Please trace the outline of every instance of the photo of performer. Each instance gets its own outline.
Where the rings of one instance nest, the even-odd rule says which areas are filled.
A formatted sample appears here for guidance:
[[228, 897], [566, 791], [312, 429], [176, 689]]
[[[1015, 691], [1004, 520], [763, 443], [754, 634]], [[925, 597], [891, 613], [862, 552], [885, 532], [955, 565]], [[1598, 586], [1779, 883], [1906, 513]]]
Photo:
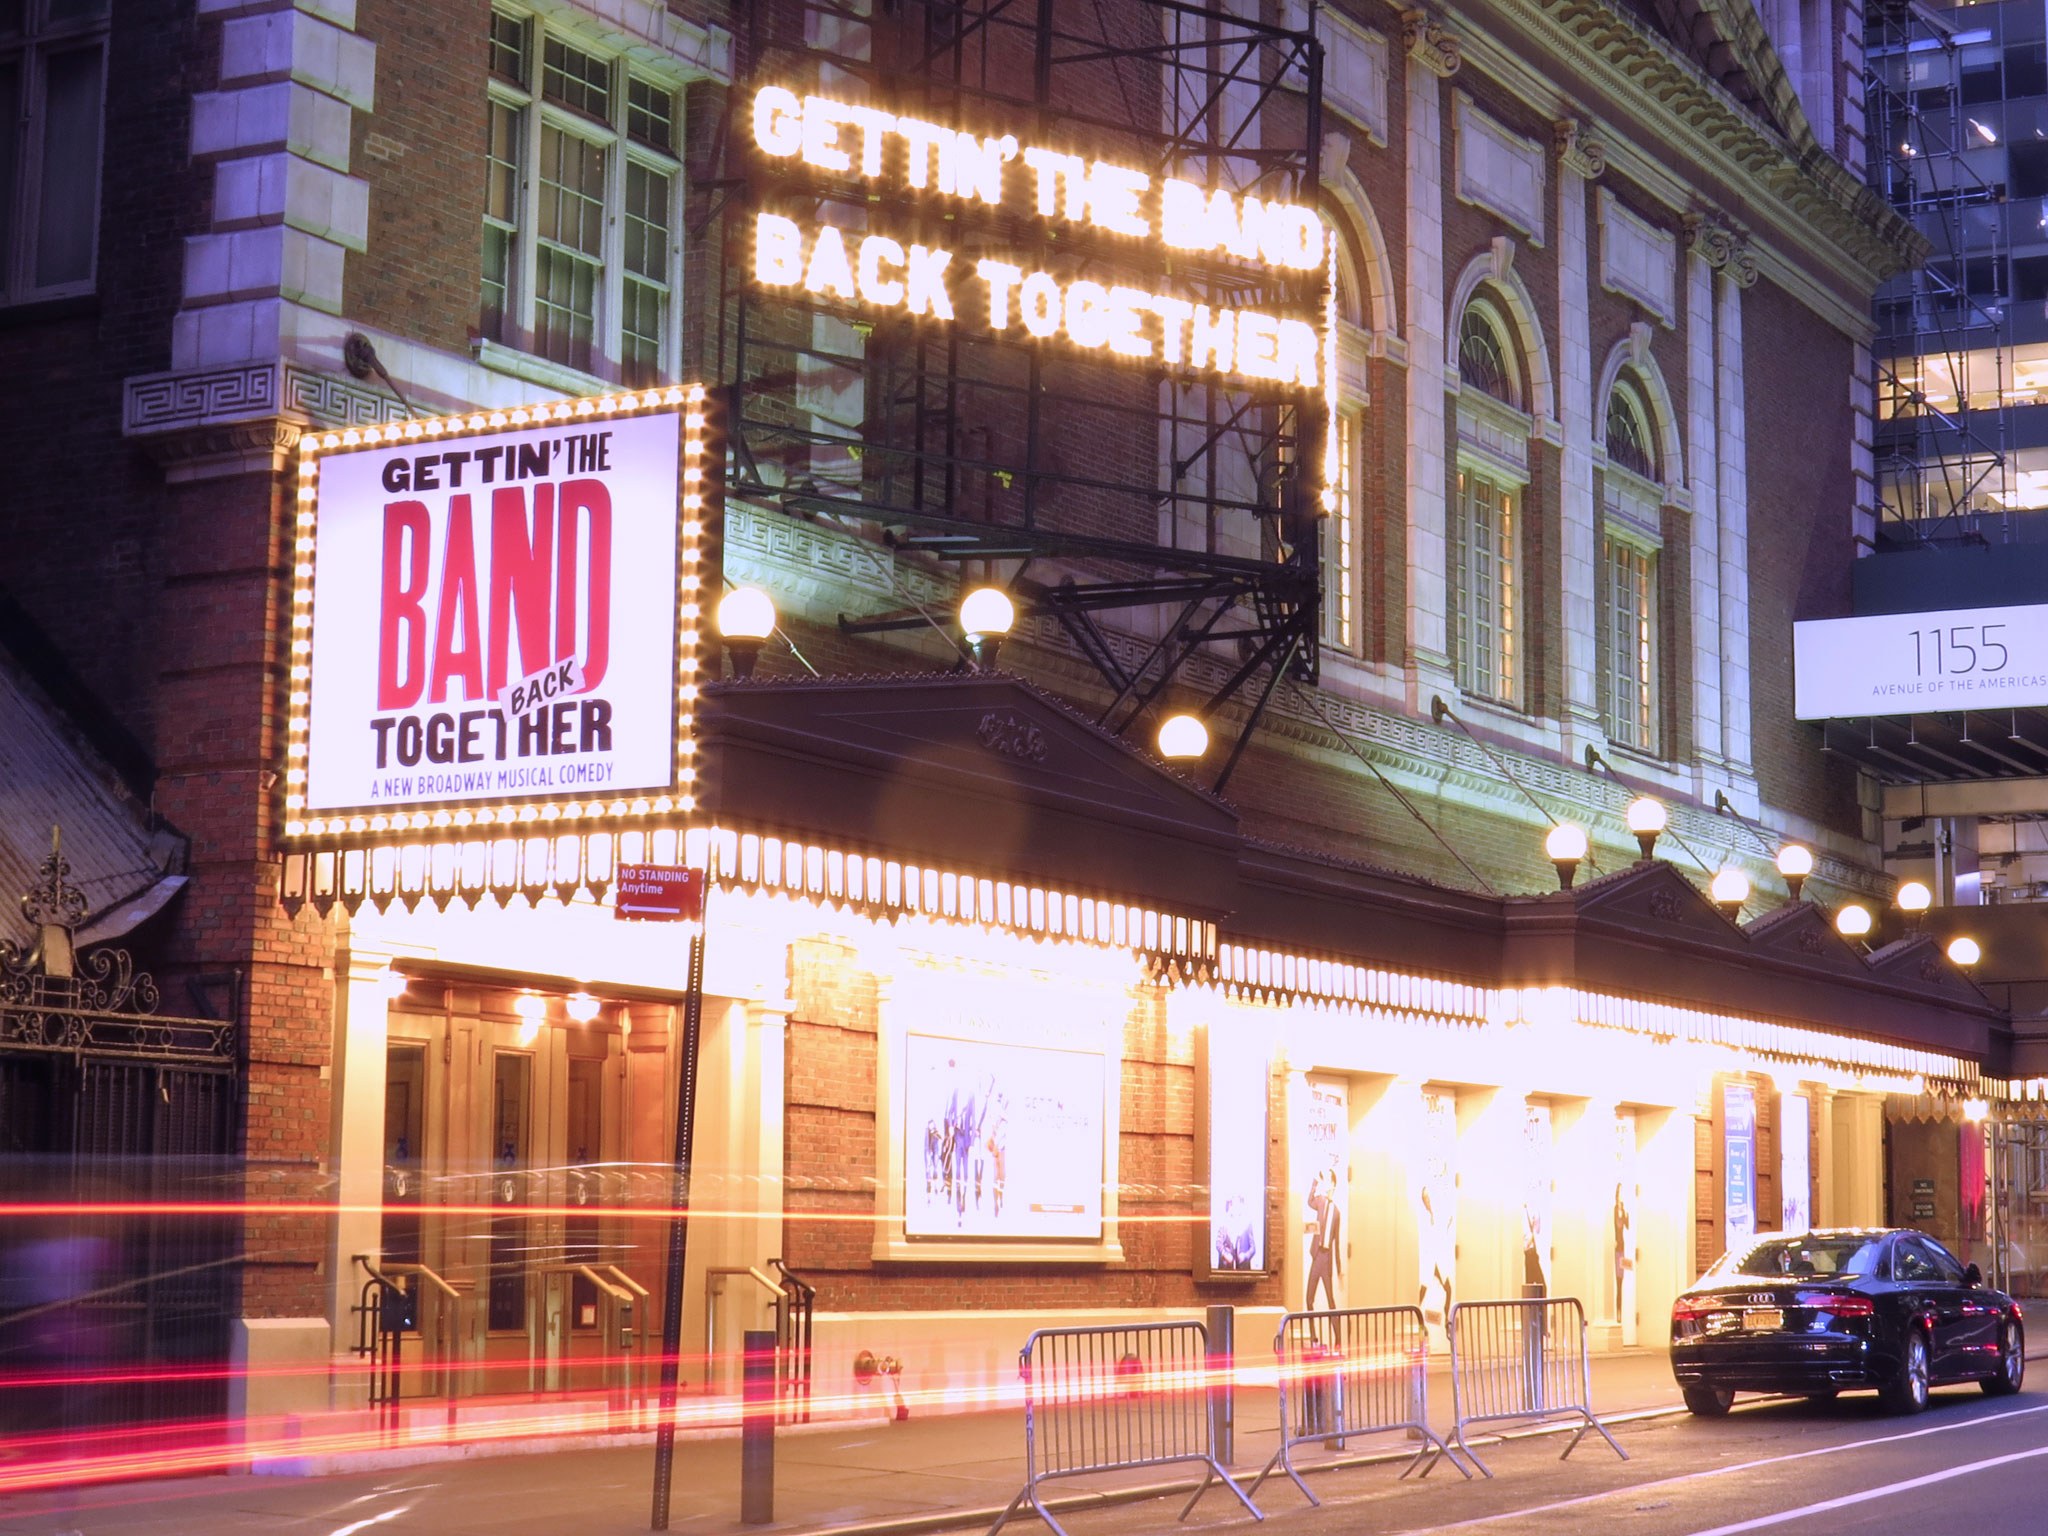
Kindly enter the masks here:
[[1250, 1271], [1258, 1266], [1258, 1245], [1253, 1216], [1242, 1197], [1232, 1196], [1226, 1200], [1221, 1223], [1215, 1235], [1215, 1247], [1210, 1268], [1219, 1271]]
[[1304, 1310], [1316, 1310], [1319, 1287], [1324, 1298], [1323, 1307], [1335, 1310], [1339, 1305], [1335, 1285], [1340, 1274], [1343, 1219], [1335, 1174], [1326, 1168], [1315, 1175], [1308, 1200], [1310, 1218], [1307, 1224], [1310, 1260], [1304, 1303]]

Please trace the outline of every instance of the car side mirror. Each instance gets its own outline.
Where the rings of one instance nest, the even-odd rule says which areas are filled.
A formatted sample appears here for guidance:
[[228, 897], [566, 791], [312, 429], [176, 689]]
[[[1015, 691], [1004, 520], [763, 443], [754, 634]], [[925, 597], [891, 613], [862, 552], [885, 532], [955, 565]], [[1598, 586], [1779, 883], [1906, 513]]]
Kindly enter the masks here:
[[1964, 1272], [1964, 1284], [1968, 1287], [1977, 1287], [1982, 1285], [1984, 1277], [1981, 1270], [1977, 1264], [1973, 1262], [1967, 1265]]

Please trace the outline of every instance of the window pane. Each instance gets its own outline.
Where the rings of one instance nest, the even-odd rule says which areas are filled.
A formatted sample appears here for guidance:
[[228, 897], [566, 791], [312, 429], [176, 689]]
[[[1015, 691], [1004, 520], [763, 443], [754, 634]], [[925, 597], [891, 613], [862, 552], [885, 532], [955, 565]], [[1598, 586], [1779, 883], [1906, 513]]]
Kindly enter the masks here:
[[541, 90], [544, 98], [602, 121], [609, 120], [611, 67], [607, 62], [550, 36], [543, 45]]
[[101, 102], [101, 48], [95, 47], [51, 55], [46, 64], [44, 133], [37, 234], [36, 285], [41, 286], [80, 282], [91, 278], [97, 206]]
[[493, 101], [488, 109], [486, 154], [487, 167], [486, 217], [508, 225], [516, 225], [519, 187], [518, 164], [522, 132], [523, 110]]
[[1323, 520], [1322, 639], [1328, 644], [1349, 650], [1356, 641], [1356, 538], [1359, 509], [1358, 420], [1346, 414], [1336, 421], [1329, 473], [1334, 481], [1335, 507]]
[[554, 241], [594, 258], [602, 254], [605, 149], [550, 126], [542, 127], [540, 198], [538, 208], [538, 233], [542, 239]]
[[519, 170], [520, 149], [523, 142], [523, 109], [492, 101], [487, 108], [486, 172], [487, 176], [485, 220], [482, 239], [482, 274], [479, 330], [488, 338], [503, 343], [509, 339], [513, 265], [521, 196]]
[[624, 240], [625, 262], [629, 271], [658, 283], [666, 284], [668, 269], [671, 177], [635, 163], [627, 166]]
[[1514, 389], [1507, 352], [1493, 325], [1477, 307], [1468, 308], [1461, 320], [1459, 339], [1459, 364], [1461, 383], [1505, 402], [1514, 404]]
[[636, 388], [659, 382], [661, 375], [661, 340], [665, 324], [666, 292], [637, 279], [629, 278], [624, 285], [622, 327], [622, 365], [624, 382]]
[[491, 17], [489, 35], [490, 68], [492, 73], [506, 80], [523, 86], [529, 84], [527, 66], [528, 31], [525, 21], [494, 12]]
[[629, 137], [638, 142], [666, 152], [673, 152], [675, 141], [674, 123], [675, 95], [666, 88], [638, 78], [629, 78], [627, 128]]
[[[500, 1051], [494, 1055], [491, 1156], [495, 1171], [491, 1179], [492, 1205], [519, 1208], [529, 1203], [525, 1173], [529, 1152], [531, 1058]], [[526, 1297], [527, 1223], [522, 1215], [493, 1216], [490, 1228], [490, 1273], [487, 1294], [487, 1326], [496, 1331], [526, 1327]]]
[[590, 368], [595, 320], [595, 299], [600, 271], [598, 265], [551, 246], [542, 246], [537, 254], [536, 269], [534, 339], [535, 350], [552, 359], [583, 370]]

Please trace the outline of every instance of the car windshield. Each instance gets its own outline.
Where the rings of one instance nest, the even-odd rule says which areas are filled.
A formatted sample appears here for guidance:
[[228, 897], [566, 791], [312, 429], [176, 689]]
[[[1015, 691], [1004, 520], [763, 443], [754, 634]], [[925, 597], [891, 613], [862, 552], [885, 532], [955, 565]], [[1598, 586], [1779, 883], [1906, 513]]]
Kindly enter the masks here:
[[1762, 1239], [1746, 1250], [1730, 1251], [1714, 1265], [1705, 1279], [1737, 1275], [1829, 1279], [1851, 1279], [1870, 1275], [1877, 1269], [1883, 1246], [1881, 1238], [1862, 1236], [1827, 1237], [1805, 1235]]

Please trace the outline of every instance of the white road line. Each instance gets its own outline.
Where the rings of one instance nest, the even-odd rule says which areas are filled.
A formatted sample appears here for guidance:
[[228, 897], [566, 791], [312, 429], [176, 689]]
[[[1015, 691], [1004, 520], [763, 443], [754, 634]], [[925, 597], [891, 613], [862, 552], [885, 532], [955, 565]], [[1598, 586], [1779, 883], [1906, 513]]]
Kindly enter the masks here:
[[[1524, 1508], [1437, 1526], [1418, 1528], [1411, 1536], [1427, 1536], [1488, 1526], [1694, 1481], [1852, 1451], [2048, 1412], [2048, 1403], [1965, 1419], [1956, 1419], [1918, 1429], [1706, 1469]], [[2048, 1446], [2040, 1452], [2021, 1453], [2027, 1455], [2048, 1453]], [[1714, 1536], [1713, 1532], [1700, 1532], [1695, 1536]], [[1728, 1527], [1732, 1531], [1749, 1527]]]
[[1698, 1531], [1694, 1536], [1734, 1536], [1738, 1533], [1757, 1530], [1940, 1483], [2002, 1466], [2048, 1455], [2048, 1445], [1945, 1469], [1918, 1477], [1772, 1514]]

